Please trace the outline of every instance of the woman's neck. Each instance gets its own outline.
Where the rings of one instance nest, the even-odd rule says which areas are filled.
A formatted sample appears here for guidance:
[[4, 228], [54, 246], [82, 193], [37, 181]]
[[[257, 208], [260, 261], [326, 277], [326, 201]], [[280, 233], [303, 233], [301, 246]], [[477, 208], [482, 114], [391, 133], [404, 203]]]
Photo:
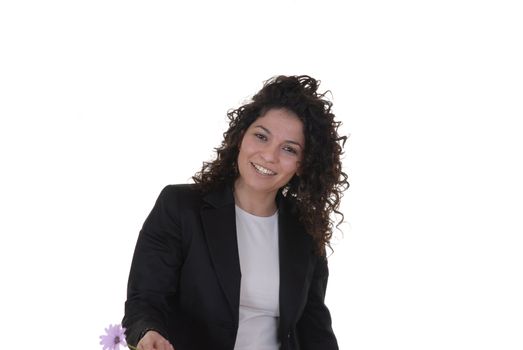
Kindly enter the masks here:
[[248, 213], [258, 216], [265, 216], [265, 217], [273, 215], [277, 209], [276, 200], [275, 202], [276, 193], [265, 193], [255, 192], [243, 186], [240, 181], [237, 180], [234, 184], [234, 194], [235, 204]]

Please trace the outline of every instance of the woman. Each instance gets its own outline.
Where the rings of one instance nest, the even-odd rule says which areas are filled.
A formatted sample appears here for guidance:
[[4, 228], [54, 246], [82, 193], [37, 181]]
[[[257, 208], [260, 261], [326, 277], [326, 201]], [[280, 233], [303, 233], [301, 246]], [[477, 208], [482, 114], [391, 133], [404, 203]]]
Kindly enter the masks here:
[[318, 82], [309, 76], [279, 76], [268, 81], [249, 103], [228, 113], [230, 123], [214, 161], [206, 163], [193, 178], [194, 184], [166, 186], [161, 192], [139, 235], [130, 272], [123, 324], [129, 344], [137, 344], [138, 349], [186, 350], [225, 349], [231, 350], [316, 349], [320, 350], [338, 349], [329, 312], [324, 303], [328, 272], [325, 248], [329, 245], [333, 227], [330, 214], [337, 211], [342, 193], [348, 187], [347, 176], [342, 172], [340, 158], [346, 137], [340, 137], [337, 132], [340, 122], [335, 121], [330, 102], [317, 92]]

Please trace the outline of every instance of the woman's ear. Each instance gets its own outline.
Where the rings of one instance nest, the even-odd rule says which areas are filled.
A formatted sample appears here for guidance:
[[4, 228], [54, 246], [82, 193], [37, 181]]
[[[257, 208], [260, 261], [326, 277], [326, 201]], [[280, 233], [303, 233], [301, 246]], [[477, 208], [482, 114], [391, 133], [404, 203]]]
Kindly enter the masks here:
[[297, 169], [295, 174], [297, 177], [301, 176], [301, 164], [302, 164], [299, 160], [297, 163]]

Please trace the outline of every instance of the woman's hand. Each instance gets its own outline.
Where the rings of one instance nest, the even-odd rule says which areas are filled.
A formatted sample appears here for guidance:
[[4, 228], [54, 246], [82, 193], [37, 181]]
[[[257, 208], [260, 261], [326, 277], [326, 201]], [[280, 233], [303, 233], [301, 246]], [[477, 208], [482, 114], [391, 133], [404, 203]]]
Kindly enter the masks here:
[[146, 332], [137, 345], [137, 350], [175, 350], [168, 340], [167, 340], [161, 335], [158, 332], [150, 330], [150, 331]]

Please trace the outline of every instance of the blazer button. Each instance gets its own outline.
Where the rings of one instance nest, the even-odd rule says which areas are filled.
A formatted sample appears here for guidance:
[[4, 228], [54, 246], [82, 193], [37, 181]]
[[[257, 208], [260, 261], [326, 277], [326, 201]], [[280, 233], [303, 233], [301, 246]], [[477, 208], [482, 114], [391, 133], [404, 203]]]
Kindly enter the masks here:
[[287, 337], [290, 338], [291, 338], [291, 332], [288, 332]]

